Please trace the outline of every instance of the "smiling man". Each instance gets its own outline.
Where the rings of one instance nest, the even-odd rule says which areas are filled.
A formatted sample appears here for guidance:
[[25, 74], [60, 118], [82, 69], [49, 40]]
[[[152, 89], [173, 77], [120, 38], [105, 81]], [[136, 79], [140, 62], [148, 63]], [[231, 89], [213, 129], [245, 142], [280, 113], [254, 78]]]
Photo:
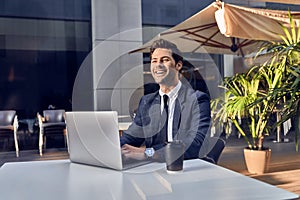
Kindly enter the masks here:
[[210, 99], [208, 95], [202, 92], [193, 90], [185, 80], [181, 77], [179, 72], [183, 65], [183, 59], [179, 50], [173, 43], [160, 39], [153, 43], [150, 50], [151, 68], [151, 73], [156, 83], [158, 83], [160, 88], [159, 91], [143, 96], [139, 104], [136, 115], [132, 124], [122, 135], [120, 140], [122, 148], [122, 154], [126, 157], [140, 160], [146, 158], [162, 160], [163, 156], [163, 151], [166, 144], [174, 140], [182, 140], [185, 145], [184, 159], [190, 159], [197, 158], [202, 144], [210, 125]]

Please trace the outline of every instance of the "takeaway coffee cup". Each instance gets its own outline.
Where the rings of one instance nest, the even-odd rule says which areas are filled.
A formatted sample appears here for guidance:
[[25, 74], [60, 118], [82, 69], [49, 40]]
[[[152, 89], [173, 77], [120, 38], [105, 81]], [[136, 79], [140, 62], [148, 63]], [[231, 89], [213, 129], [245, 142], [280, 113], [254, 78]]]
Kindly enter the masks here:
[[174, 140], [174, 141], [167, 143], [165, 150], [165, 156], [167, 172], [172, 173], [180, 172], [183, 171], [184, 150], [184, 146], [185, 147], [183, 142], [179, 140]]

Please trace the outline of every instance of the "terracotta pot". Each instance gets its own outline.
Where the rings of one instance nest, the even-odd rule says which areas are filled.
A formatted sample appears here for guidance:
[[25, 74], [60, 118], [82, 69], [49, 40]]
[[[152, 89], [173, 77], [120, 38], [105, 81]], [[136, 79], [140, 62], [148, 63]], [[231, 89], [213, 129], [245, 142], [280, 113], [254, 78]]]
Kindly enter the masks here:
[[270, 160], [271, 156], [271, 149], [259, 150], [254, 150], [247, 148], [245, 148], [244, 151], [244, 156], [247, 168], [249, 173], [256, 174], [262, 174], [268, 171], [269, 167]]

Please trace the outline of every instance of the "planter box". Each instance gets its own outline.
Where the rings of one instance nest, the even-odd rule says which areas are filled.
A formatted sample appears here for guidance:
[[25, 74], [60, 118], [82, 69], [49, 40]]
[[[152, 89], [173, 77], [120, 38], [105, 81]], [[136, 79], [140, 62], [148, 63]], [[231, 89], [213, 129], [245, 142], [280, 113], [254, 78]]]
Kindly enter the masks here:
[[256, 174], [262, 174], [268, 171], [269, 167], [270, 160], [271, 156], [271, 149], [261, 150], [253, 150], [246, 148], [244, 150], [244, 156], [247, 168], [249, 173]]

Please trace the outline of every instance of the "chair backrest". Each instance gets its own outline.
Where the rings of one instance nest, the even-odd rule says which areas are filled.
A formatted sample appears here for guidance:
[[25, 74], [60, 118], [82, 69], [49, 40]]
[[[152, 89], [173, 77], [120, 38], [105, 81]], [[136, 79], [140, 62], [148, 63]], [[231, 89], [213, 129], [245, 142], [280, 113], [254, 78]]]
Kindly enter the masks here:
[[214, 141], [215, 139], [215, 144], [211, 150], [207, 155], [207, 157], [213, 159], [214, 163], [217, 163], [223, 150], [225, 147], [225, 141], [221, 138], [212, 137], [213, 139]]
[[226, 142], [221, 138], [217, 137], [208, 137], [203, 144], [204, 147], [203, 148], [205, 152], [205, 155], [199, 156], [199, 158], [210, 162], [216, 164], [217, 164], [218, 161], [222, 152], [225, 147]]
[[14, 110], [3, 110], [1, 111], [0, 112], [0, 125], [3, 126], [13, 125], [14, 118], [16, 114], [16, 111]]
[[45, 119], [45, 122], [49, 122], [53, 123], [58, 122], [62, 122], [64, 121], [65, 111], [66, 110], [61, 109], [59, 110], [45, 110], [43, 111], [43, 115]]

